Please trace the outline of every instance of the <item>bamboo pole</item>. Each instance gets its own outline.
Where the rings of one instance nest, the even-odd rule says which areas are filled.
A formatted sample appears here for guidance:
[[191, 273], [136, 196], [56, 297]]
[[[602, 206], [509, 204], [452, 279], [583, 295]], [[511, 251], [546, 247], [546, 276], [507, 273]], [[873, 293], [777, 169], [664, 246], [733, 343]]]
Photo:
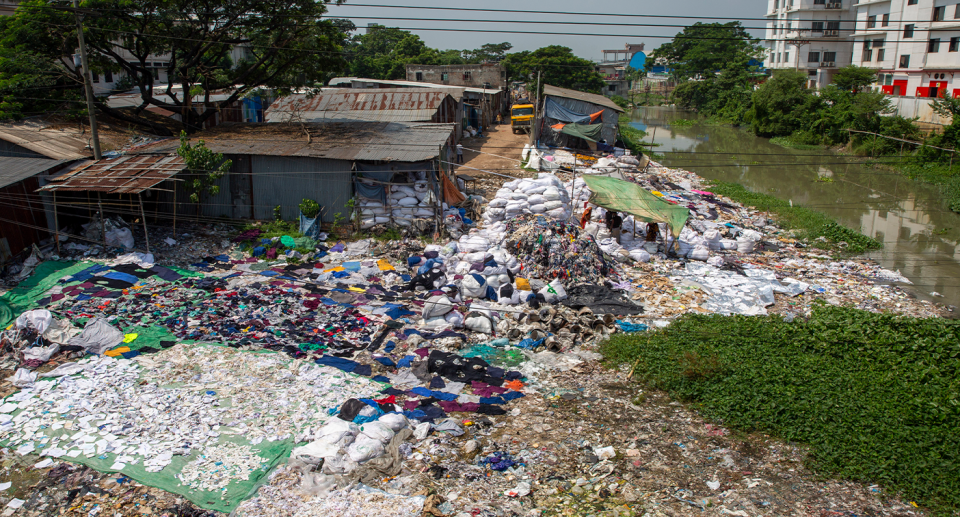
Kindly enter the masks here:
[[150, 253], [150, 249], [148, 232], [144, 209], [142, 201], [142, 195], [138, 192], [138, 198], [141, 214], [143, 226], [145, 234], [145, 241], [146, 249], [147, 253]]
[[55, 239], [57, 250], [58, 255], [60, 255], [59, 231], [58, 214], [56, 198], [56, 190], [54, 190], [53, 193], [54, 217], [55, 219]]
[[98, 205], [100, 222], [101, 236], [104, 245], [106, 248], [105, 227], [105, 215], [103, 211], [100, 192], [98, 190]]

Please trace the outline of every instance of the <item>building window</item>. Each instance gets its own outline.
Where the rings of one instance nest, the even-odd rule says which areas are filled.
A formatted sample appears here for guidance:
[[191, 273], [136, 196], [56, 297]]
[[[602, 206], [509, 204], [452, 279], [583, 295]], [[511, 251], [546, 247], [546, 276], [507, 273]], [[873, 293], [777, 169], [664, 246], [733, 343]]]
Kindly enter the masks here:
[[775, 62], [779, 63], [780, 61], [781, 53], [778, 52], [777, 55]]
[[949, 52], [956, 52], [958, 51], [958, 47], [960, 47], [960, 37], [953, 37], [950, 39], [949, 48]]
[[616, 92], [616, 85], [611, 84], [611, 85], [608, 86], [608, 90], [611, 92]]
[[915, 25], [913, 24], [907, 24], [904, 26], [903, 37], [906, 38], [913, 38]]
[[104, 72], [104, 79], [105, 83], [113, 83], [113, 76], [112, 71], [108, 70]]
[[819, 62], [820, 60], [820, 52], [809, 52], [808, 57], [808, 62]]
[[825, 0], [814, 0], [814, 4], [817, 5], [822, 5], [826, 3]]
[[463, 74], [463, 80], [466, 81], [470, 81], [471, 79], [471, 72], [469, 71], [464, 71]]
[[875, 28], [877, 19], [876, 15], [872, 15], [874, 16], [868, 16], [867, 23], [867, 28]]
[[442, 73], [441, 76], [441, 81], [444, 82], [448, 82], [449, 78], [449, 74], [447, 73]]
[[91, 73], [92, 77], [92, 82], [95, 83], [100, 83], [99, 74], [95, 73]]
[[789, 57], [789, 52], [785, 52], [784, 55], [784, 63], [789, 62], [790, 58]]
[[882, 62], [885, 58], [885, 49], [881, 48], [877, 51], [877, 60], [878, 62]]
[[416, 81], [421, 82], [423, 81], [423, 73], [421, 72], [417, 72], [415, 73], [416, 77]]
[[960, 19], [960, 4], [957, 4], [955, 8], [954, 19]]
[[862, 61], [867, 62], [873, 61], [872, 60], [872, 49], [865, 45], [862, 54]]
[[774, 5], [773, 7], [774, 11], [778, 10], [779, 8], [779, 0], [774, 0]]
[[839, 21], [828, 21], [827, 24], [827, 30], [838, 31], [839, 29]]
[[945, 18], [945, 6], [934, 7], [933, 14], [933, 21], [943, 21]]
[[899, 68], [909, 68], [910, 56], [908, 55], [901, 55], [900, 58], [899, 64]]
[[884, 39], [875, 39], [873, 40], [872, 41], [872, 47], [875, 48], [882, 48], [884, 45]]
[[928, 53], [935, 53], [939, 52], [940, 42], [940, 38], [929, 39], [928, 46]]
[[916, 5], [918, 2], [918, 0], [908, 0], [907, 5]]
[[836, 60], [836, 52], [824, 52], [823, 55], [823, 60], [827, 62], [835, 62]]
[[890, 15], [885, 13], [882, 17], [881, 26], [885, 27], [889, 26], [889, 21]]
[[812, 31], [815, 32], [823, 32], [824, 28], [824, 22], [820, 21], [818, 22], [812, 22]]
[[893, 74], [885, 74], [884, 77], [884, 85], [892, 85], [893, 83]]

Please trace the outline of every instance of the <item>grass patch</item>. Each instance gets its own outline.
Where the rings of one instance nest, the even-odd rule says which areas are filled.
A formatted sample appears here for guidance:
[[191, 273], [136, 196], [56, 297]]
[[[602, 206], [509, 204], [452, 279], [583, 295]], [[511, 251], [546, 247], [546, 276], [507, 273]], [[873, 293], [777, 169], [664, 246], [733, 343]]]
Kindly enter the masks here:
[[714, 193], [725, 196], [746, 206], [751, 206], [774, 215], [782, 226], [795, 232], [800, 239], [811, 242], [819, 239], [822, 247], [827, 247], [833, 250], [854, 253], [862, 253], [869, 250], [881, 249], [883, 246], [881, 242], [841, 225], [824, 213], [798, 206], [790, 206], [790, 203], [770, 195], [750, 191], [741, 185], [727, 182], [715, 182], [709, 189]]
[[644, 149], [640, 142], [647, 134], [646, 132], [631, 126], [631, 117], [626, 114], [621, 114], [618, 121], [620, 136], [626, 148], [629, 149], [634, 156], [638, 156], [645, 154]]
[[692, 119], [687, 119], [678, 118], [669, 123], [670, 127], [690, 127], [696, 125], [698, 125], [699, 121]]
[[820, 473], [868, 483], [881, 483], [941, 515], [954, 515], [960, 508], [960, 320], [919, 319], [823, 305], [817, 305], [808, 321], [785, 322], [780, 316], [755, 317], [687, 314], [666, 328], [649, 335], [615, 335], [599, 348], [609, 365], [636, 364], [636, 376], [648, 385], [695, 404], [705, 416], [744, 432], [760, 431], [812, 446], [807, 464]]
[[822, 145], [810, 144], [805, 144], [797, 142], [791, 139], [788, 135], [787, 137], [774, 137], [770, 139], [770, 143], [786, 148], [798, 150], [821, 150], [826, 147]]

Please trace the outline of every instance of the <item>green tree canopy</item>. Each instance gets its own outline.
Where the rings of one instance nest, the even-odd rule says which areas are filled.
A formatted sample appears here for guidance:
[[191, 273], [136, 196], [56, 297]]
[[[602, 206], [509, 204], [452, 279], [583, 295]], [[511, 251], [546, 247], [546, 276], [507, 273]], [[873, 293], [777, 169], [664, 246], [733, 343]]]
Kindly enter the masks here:
[[[116, 118], [151, 128], [159, 134], [170, 135], [169, 129], [142, 116], [148, 108], [161, 108], [181, 115], [184, 128], [188, 131], [200, 129], [204, 122], [227, 106], [262, 87], [288, 89], [321, 80], [329, 71], [342, 69], [346, 64], [340, 53], [346, 37], [343, 22], [324, 18], [328, 3], [340, 0], [224, 0], [218, 2], [177, 0], [86, 0], [80, 3], [92, 72], [110, 72], [126, 77], [140, 95], [142, 103], [130, 112], [110, 108], [100, 99], [96, 108]], [[0, 57], [16, 53], [31, 53], [52, 69], [59, 69], [78, 86], [83, 81], [71, 58], [78, 46], [74, 13], [66, 1], [26, 0], [21, 2], [15, 14], [3, 22], [3, 32], [0, 38]], [[161, 85], [154, 77], [156, 62], [162, 62], [169, 82]], [[226, 95], [223, 99], [211, 100], [214, 92]]]
[[863, 91], [877, 80], [877, 70], [851, 64], [839, 69], [835, 74], [833, 78], [833, 83], [840, 89], [849, 91], [858, 92]]
[[776, 73], [756, 90], [752, 96], [752, 106], [747, 116], [756, 135], [767, 137], [789, 135], [799, 129], [804, 128], [809, 113], [817, 111], [811, 106], [820, 102], [818, 97], [808, 94], [806, 83], [807, 79], [805, 74], [791, 70], [783, 70]]
[[540, 84], [541, 88], [545, 84], [592, 93], [600, 93], [606, 84], [601, 75], [596, 71], [594, 63], [586, 59], [575, 56], [570, 48], [564, 46], [554, 45], [535, 50], [509, 54], [502, 61], [506, 68], [507, 76], [510, 81], [535, 82], [537, 78], [537, 72], [541, 74]]
[[646, 66], [648, 71], [655, 65], [656, 59], [665, 59], [681, 78], [693, 77], [699, 74], [705, 76], [729, 67], [733, 62], [746, 64], [750, 59], [762, 56], [765, 49], [759, 44], [759, 40], [752, 38], [738, 22], [726, 23], [698, 23], [687, 27], [675, 36], [674, 40], [663, 44], [653, 52], [654, 59], [647, 59]]

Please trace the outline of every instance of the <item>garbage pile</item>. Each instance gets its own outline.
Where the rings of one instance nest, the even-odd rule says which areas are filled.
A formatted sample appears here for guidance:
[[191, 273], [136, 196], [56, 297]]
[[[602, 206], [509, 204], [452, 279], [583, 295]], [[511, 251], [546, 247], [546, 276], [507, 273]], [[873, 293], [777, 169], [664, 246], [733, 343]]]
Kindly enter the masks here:
[[527, 216], [512, 218], [507, 225], [506, 247], [517, 254], [523, 265], [523, 272], [533, 278], [548, 280], [559, 280], [570, 283], [592, 283], [601, 285], [619, 276], [615, 263], [610, 261], [592, 236], [583, 232], [578, 226], [563, 219], [558, 220]]

